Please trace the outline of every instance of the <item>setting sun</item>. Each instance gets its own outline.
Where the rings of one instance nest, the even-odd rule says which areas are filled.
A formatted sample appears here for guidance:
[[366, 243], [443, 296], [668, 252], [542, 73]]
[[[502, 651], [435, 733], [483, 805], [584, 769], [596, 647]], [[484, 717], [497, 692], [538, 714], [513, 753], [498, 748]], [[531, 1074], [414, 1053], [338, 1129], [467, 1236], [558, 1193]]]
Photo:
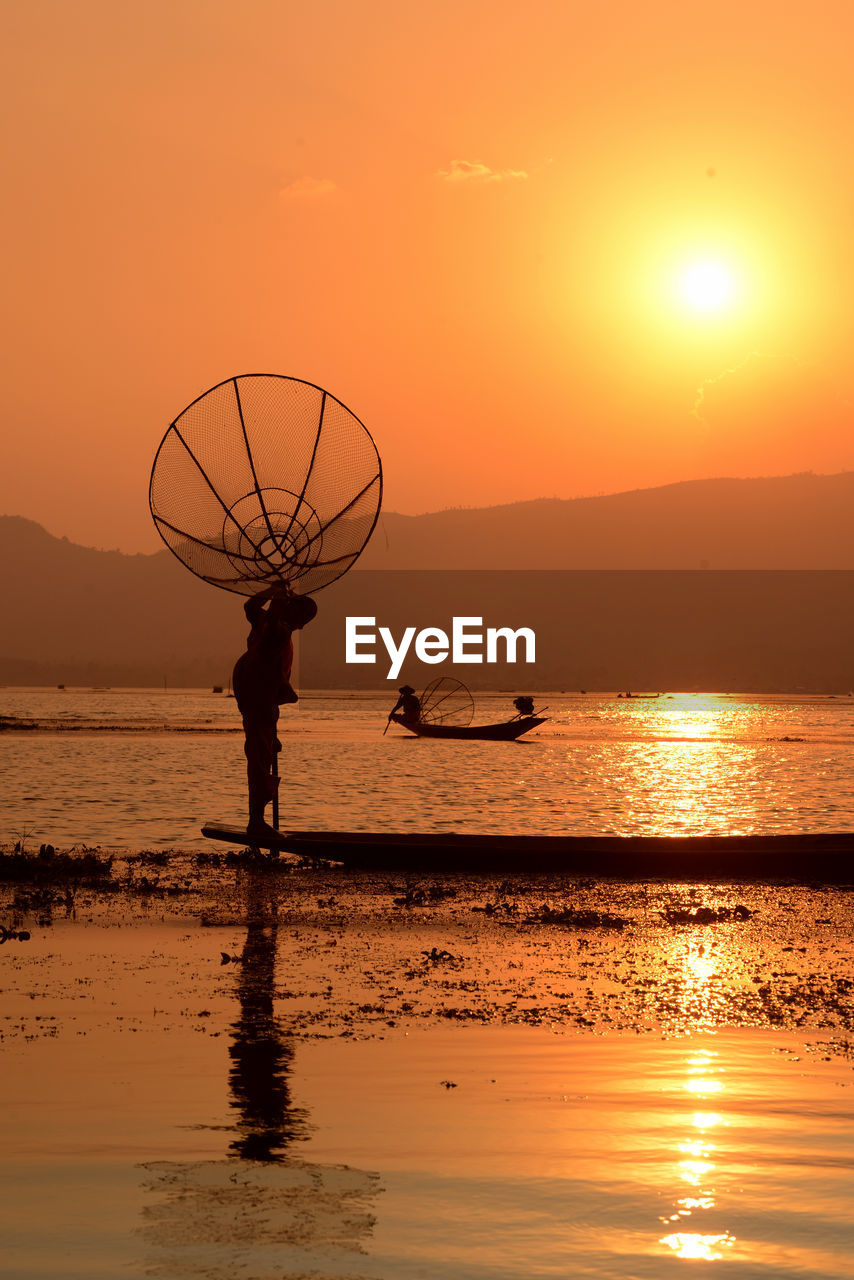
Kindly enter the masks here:
[[721, 311], [731, 306], [736, 296], [736, 283], [731, 270], [726, 264], [715, 260], [703, 260], [692, 263], [681, 275], [679, 282], [679, 291], [682, 301], [695, 311], [708, 313]]

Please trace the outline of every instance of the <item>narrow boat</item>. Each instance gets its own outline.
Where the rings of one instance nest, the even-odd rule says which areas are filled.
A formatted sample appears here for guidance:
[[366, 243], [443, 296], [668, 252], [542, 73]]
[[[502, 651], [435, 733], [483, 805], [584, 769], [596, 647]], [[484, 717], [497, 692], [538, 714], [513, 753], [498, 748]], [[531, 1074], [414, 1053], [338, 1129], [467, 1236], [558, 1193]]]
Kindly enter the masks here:
[[512, 741], [545, 722], [546, 717], [532, 715], [487, 725], [470, 725], [466, 726], [432, 723], [421, 721], [410, 723], [395, 713], [391, 718], [395, 723], [419, 737], [438, 739], [450, 739]]
[[657, 878], [694, 883], [745, 881], [851, 884], [854, 877], [854, 832], [836, 832], [719, 836], [498, 835], [466, 833], [283, 831], [255, 837], [240, 827], [208, 822], [202, 829], [203, 836], [238, 847], [263, 848], [319, 862], [340, 862], [348, 869], [404, 872], [408, 874], [463, 872], [474, 874], [556, 874], [634, 880]]

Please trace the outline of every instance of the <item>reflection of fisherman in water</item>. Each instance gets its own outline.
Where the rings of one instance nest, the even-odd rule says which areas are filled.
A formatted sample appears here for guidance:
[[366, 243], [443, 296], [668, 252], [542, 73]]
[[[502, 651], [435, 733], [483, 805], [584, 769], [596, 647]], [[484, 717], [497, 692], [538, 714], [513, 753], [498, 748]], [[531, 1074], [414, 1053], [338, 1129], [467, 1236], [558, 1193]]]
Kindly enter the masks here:
[[400, 711], [400, 718], [407, 724], [417, 724], [421, 717], [421, 704], [412, 686], [404, 685], [399, 688], [399, 698], [389, 715], [389, 721]]
[[151, 1160], [144, 1165], [146, 1198], [141, 1234], [148, 1248], [144, 1274], [166, 1277], [206, 1277], [210, 1280], [233, 1280], [237, 1277], [364, 1275], [364, 1253], [374, 1227], [378, 1175], [352, 1167], [330, 1166], [300, 1159], [292, 1144], [309, 1136], [308, 1114], [292, 1104], [290, 1083], [296, 1045], [275, 1013], [275, 972], [279, 886], [269, 872], [253, 868], [241, 876], [246, 908], [247, 933], [234, 988], [239, 1007], [231, 1031], [229, 1082], [235, 1125], [228, 1152], [212, 1159]]
[[276, 891], [264, 875], [252, 872], [247, 883], [247, 933], [242, 955], [238, 985], [239, 1015], [233, 1027], [233, 1042], [229, 1050], [231, 1065], [229, 1075], [233, 1104], [239, 1113], [238, 1136], [229, 1146], [233, 1154], [249, 1160], [275, 1162], [284, 1159], [283, 1151], [290, 1143], [307, 1136], [306, 1113], [292, 1106], [287, 1078], [292, 1065], [293, 1047], [274, 1014], [274, 984], [277, 937], [277, 914]]
[[243, 719], [249, 798], [249, 832], [259, 835], [274, 832], [264, 820], [264, 810], [272, 799], [277, 780], [274, 776], [274, 755], [281, 747], [276, 732], [280, 704], [298, 701], [298, 697], [289, 682], [293, 660], [293, 632], [307, 625], [316, 615], [317, 606], [310, 597], [296, 595], [283, 585], [265, 590], [246, 601], [244, 609], [251, 626], [246, 652], [238, 659], [233, 672], [232, 687]]

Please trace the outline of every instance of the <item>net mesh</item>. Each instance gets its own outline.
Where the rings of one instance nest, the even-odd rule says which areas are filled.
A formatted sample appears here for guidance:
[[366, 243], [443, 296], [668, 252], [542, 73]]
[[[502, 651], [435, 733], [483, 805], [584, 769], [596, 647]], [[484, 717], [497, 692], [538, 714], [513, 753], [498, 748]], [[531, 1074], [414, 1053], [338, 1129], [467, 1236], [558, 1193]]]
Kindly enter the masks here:
[[374, 441], [360, 420], [337, 399], [311, 383], [279, 375], [243, 375], [219, 384], [194, 401], [169, 427], [156, 453], [150, 481], [149, 500], [154, 522], [165, 543], [194, 574], [213, 584], [248, 596], [283, 582], [303, 595], [321, 589], [345, 573], [364, 548], [378, 519], [382, 490], [382, 467]]
[[474, 701], [467, 687], [459, 680], [447, 676], [438, 678], [426, 687], [420, 699], [421, 709], [421, 720], [431, 724], [445, 724], [466, 727], [471, 723], [474, 713]]

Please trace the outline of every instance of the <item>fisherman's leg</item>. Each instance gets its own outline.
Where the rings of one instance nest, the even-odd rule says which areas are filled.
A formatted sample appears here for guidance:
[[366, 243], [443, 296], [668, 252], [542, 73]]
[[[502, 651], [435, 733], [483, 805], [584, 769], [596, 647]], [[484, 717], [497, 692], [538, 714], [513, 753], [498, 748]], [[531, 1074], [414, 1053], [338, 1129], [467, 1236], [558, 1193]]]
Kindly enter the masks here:
[[244, 714], [245, 744], [244, 748], [247, 760], [247, 775], [249, 798], [249, 826], [265, 827], [264, 812], [272, 797], [273, 791], [272, 766], [276, 740], [275, 730], [277, 709], [274, 715], [269, 708], [258, 708]]

